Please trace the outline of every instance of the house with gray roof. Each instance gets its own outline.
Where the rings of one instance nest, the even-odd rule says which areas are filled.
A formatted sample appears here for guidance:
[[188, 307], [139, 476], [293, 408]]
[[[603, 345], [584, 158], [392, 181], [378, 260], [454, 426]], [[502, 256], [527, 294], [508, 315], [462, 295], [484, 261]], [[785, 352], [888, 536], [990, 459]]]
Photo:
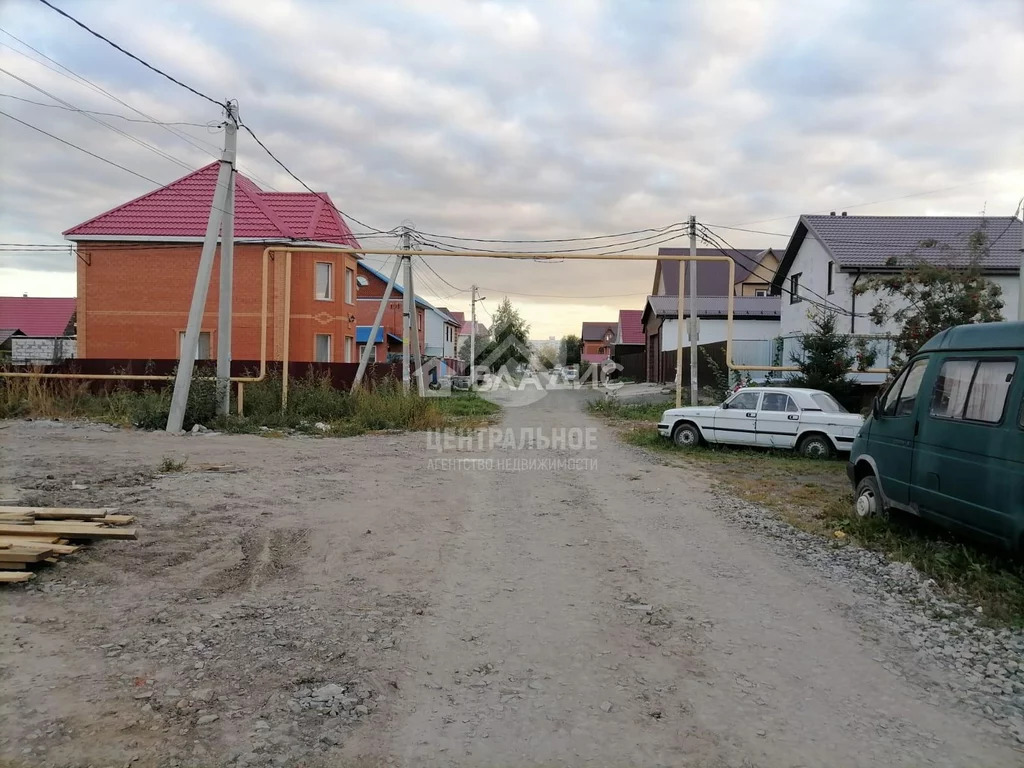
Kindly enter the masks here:
[[781, 332], [783, 337], [799, 334], [810, 328], [809, 309], [829, 307], [841, 316], [843, 330], [853, 334], [879, 335], [899, 330], [892, 326], [876, 327], [867, 315], [879, 298], [871, 293], [858, 296], [853, 293], [856, 285], [867, 277], [896, 272], [919, 261], [952, 266], [967, 266], [971, 258], [969, 239], [978, 231], [985, 233], [984, 244], [976, 255], [985, 275], [1002, 287], [1004, 304], [1003, 316], [1009, 320], [1016, 319], [1020, 266], [1021, 220], [1010, 217], [875, 216], [850, 216], [842, 215], [802, 215], [798, 221], [772, 283], [772, 294], [781, 295]]

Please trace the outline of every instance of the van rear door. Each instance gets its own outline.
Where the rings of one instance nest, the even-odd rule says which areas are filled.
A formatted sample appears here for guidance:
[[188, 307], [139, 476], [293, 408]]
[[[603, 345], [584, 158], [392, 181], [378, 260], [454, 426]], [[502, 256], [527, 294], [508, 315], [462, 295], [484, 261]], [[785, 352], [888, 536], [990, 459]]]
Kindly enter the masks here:
[[912, 502], [921, 508], [923, 514], [938, 516], [954, 524], [1011, 545], [1016, 544], [1022, 472], [1021, 453], [1024, 442], [1018, 423], [1021, 386], [1015, 383], [1020, 376], [1020, 362], [1017, 358], [1000, 355], [966, 355], [941, 359], [926, 409], [921, 407], [921, 423], [913, 472]]
[[872, 419], [866, 453], [874, 459], [882, 492], [889, 502], [899, 507], [910, 508], [910, 488], [918, 415], [917, 400], [929, 361], [928, 356], [914, 360], [897, 379], [889, 389], [880, 405], [878, 416]]

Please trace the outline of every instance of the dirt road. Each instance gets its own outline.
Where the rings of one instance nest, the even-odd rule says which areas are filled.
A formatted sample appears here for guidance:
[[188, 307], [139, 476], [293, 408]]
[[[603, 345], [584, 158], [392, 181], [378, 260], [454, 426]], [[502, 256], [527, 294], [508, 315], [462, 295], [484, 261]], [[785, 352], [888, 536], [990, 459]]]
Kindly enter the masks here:
[[[581, 395], [563, 391], [505, 411], [495, 447], [439, 453], [423, 434], [378, 435], [344, 440], [216, 436], [179, 437], [57, 424], [9, 422], [1, 430], [3, 495], [49, 504], [119, 504], [140, 519], [140, 542], [96, 545], [39, 577], [36, 588], [0, 592], [0, 763], [67, 765], [283, 765], [1012, 766], [1024, 758], [999, 732], [944, 699], [940, 671], [918, 668], [858, 610], [858, 596], [787, 559], [717, 515], [709, 478], [664, 466], [626, 445], [580, 409]], [[187, 472], [157, 476], [163, 456], [188, 457]], [[198, 471], [208, 462], [237, 466], [236, 474]]]

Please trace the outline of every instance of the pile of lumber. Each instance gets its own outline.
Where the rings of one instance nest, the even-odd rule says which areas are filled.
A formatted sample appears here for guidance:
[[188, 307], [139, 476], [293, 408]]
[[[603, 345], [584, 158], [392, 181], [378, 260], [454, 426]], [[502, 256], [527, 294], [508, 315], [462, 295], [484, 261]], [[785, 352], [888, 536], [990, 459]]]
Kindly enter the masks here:
[[133, 516], [114, 514], [113, 508], [59, 508], [0, 506], [0, 584], [27, 581], [35, 575], [28, 570], [31, 565], [39, 563], [55, 563], [61, 556], [73, 554], [79, 547], [71, 542], [104, 539], [137, 539]]

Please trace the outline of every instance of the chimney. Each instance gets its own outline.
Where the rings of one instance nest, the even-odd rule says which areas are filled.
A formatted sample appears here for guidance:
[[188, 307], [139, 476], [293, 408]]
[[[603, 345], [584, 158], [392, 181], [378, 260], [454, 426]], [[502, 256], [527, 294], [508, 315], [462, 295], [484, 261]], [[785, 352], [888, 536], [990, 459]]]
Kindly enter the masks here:
[[841, 217], [845, 217], [847, 216], [847, 212], [846, 211], [842, 211], [841, 213]]
[[24, 292], [23, 294], [23, 298], [27, 298], [28, 296], [27, 292]]
[[836, 212], [833, 210], [832, 212], [831, 210], [829, 215], [834, 217], [835, 215], [836, 217]]

